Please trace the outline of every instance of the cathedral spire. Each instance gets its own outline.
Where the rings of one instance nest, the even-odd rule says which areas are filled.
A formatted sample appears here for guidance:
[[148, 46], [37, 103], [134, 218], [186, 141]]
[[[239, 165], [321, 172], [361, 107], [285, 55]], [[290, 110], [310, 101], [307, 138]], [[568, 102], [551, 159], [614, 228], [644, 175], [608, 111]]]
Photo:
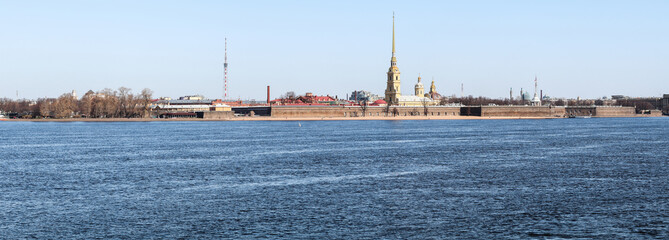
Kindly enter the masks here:
[[395, 15], [393, 11], [393, 21], [392, 38], [392, 50], [391, 67], [392, 67], [396, 66], [397, 62], [396, 56], [395, 45], [395, 23], [394, 25]]
[[394, 23], [395, 17], [393, 12], [392, 47], [392, 52], [391, 65], [387, 73], [387, 87], [385, 93], [385, 101], [390, 105], [396, 105], [400, 102], [399, 100], [401, 95], [400, 90], [400, 72], [397, 66], [397, 62], [395, 50], [395, 25]]
[[392, 34], [393, 32], [392, 39], [392, 54], [394, 58], [395, 56], [395, 26], [394, 22], [395, 18], [394, 11], [393, 13], [393, 25]]

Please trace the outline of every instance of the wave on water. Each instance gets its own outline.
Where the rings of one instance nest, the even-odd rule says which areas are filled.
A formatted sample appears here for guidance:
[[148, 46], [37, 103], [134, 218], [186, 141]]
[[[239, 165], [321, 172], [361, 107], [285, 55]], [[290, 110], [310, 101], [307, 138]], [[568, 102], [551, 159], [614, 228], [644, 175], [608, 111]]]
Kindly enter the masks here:
[[390, 178], [418, 174], [427, 172], [446, 171], [451, 169], [441, 166], [432, 166], [430, 167], [426, 167], [409, 171], [400, 171], [383, 173], [365, 174], [359, 174], [339, 176], [323, 176], [311, 177], [295, 178], [280, 180], [249, 183], [219, 184], [213, 184], [206, 186], [190, 187], [182, 189], [186, 191], [209, 189], [217, 189], [228, 188], [247, 189], [261, 187], [274, 187], [281, 186], [304, 185], [324, 183], [333, 183], [354, 180], [371, 178], [369, 179], [386, 178]]

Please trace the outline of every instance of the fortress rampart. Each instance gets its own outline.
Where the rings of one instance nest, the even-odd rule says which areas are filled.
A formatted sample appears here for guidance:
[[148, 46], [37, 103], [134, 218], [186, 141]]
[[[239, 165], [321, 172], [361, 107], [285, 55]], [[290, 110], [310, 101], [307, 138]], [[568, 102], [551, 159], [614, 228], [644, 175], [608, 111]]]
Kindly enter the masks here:
[[[350, 117], [359, 117], [363, 116], [363, 108], [359, 106], [272, 106], [271, 111], [272, 117]], [[364, 112], [365, 116], [425, 116], [425, 108], [421, 106], [417, 107], [391, 106], [392, 107], [372, 106], [368, 106]], [[427, 116], [460, 116], [460, 107], [440, 106], [427, 106]]]

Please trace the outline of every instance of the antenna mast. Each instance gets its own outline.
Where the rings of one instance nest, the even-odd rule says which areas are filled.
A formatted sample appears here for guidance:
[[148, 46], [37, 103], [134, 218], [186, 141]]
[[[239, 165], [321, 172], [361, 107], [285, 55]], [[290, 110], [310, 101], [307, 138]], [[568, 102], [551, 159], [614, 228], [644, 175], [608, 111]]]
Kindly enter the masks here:
[[227, 53], [227, 38], [225, 38], [225, 46], [224, 65], [224, 99], [227, 99], [228, 97], [228, 81], [227, 74], [228, 70]]

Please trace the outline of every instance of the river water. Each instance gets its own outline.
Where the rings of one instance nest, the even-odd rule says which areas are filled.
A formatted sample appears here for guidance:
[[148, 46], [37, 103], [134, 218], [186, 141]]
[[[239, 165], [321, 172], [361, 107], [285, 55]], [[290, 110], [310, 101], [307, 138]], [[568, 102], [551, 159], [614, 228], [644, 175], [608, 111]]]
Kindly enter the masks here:
[[89, 122], [0, 122], [0, 238], [92, 239], [97, 238], [179, 238], [212, 239], [232, 238], [309, 239], [319, 238], [360, 239], [398, 238], [429, 239], [526, 239], [587, 238], [610, 239], [669, 238], [669, 118], [595, 118], [589, 119], [514, 120], [348, 121], [262, 122], [125, 122], [111, 123]]

